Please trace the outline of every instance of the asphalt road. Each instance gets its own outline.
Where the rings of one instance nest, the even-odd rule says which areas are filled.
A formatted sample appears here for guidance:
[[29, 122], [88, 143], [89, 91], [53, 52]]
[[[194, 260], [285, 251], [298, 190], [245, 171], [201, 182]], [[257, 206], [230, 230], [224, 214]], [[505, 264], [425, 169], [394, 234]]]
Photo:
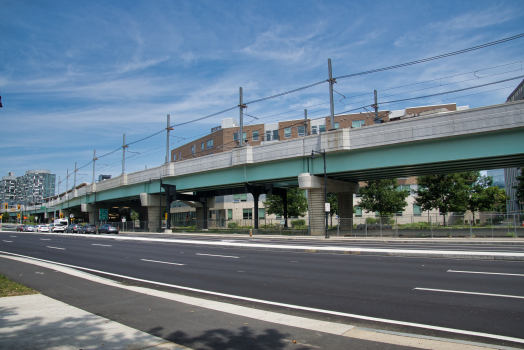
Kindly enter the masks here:
[[[276, 303], [290, 304], [292, 308], [269, 304], [264, 305], [268, 309], [371, 327], [375, 322], [363, 320], [360, 316], [365, 316], [519, 338], [524, 338], [524, 262], [412, 258], [327, 254], [315, 254], [200, 247], [152, 242], [131, 242], [79, 236], [59, 236], [0, 232], [0, 251], [18, 254], [155, 282], [224, 294], [222, 298], [238, 296]], [[405, 327], [394, 323], [380, 323], [377, 327], [406, 331]], [[303, 308], [313, 308], [325, 311], [312, 312]], [[424, 334], [439, 335], [427, 329]], [[335, 315], [334, 312], [344, 313], [352, 315]]]

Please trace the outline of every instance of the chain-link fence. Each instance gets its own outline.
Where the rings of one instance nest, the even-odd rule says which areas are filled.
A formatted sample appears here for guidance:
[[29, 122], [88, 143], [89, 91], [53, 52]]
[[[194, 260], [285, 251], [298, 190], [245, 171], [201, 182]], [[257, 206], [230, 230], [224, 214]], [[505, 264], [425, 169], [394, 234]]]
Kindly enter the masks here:
[[486, 213], [471, 214], [427, 215], [422, 216], [414, 215], [372, 217], [340, 218], [337, 230], [337, 235], [344, 236], [387, 237], [489, 237], [493, 238], [510, 237], [524, 237], [524, 214]]

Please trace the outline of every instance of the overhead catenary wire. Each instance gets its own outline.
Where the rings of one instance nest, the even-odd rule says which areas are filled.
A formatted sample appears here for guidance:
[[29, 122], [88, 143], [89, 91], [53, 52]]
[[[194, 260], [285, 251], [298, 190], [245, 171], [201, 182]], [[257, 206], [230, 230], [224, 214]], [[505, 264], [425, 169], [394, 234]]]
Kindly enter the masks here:
[[333, 79], [341, 79], [370, 74], [390, 70], [405, 67], [422, 63], [428, 62], [469, 52], [500, 44], [506, 42], [524, 37], [524, 32], [510, 37], [487, 43], [456, 51], [427, 58], [422, 59], [386, 67], [355, 73], [350, 74], [337, 77]]

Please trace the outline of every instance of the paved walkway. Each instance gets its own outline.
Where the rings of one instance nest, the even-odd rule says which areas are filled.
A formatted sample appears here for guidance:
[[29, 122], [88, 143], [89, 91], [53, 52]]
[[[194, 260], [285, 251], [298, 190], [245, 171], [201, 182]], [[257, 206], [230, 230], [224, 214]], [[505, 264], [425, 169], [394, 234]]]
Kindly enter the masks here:
[[163, 339], [96, 315], [90, 313], [41, 294], [0, 298], [0, 348], [5, 350], [10, 349], [51, 349], [70, 350], [86, 349], [167, 350], [181, 350], [189, 348], [172, 343]]

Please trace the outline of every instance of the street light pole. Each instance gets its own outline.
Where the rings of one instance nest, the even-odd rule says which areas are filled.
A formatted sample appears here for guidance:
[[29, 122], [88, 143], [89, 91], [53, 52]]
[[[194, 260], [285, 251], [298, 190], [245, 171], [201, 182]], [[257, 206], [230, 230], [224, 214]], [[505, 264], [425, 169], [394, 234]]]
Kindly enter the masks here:
[[315, 159], [314, 153], [318, 153], [322, 155], [324, 163], [324, 172], [325, 192], [325, 239], [330, 238], [328, 232], [328, 220], [329, 212], [328, 207], [327, 186], [327, 182], [326, 161], [326, 154], [325, 150], [316, 151], [312, 150], [311, 155], [311, 159]]

